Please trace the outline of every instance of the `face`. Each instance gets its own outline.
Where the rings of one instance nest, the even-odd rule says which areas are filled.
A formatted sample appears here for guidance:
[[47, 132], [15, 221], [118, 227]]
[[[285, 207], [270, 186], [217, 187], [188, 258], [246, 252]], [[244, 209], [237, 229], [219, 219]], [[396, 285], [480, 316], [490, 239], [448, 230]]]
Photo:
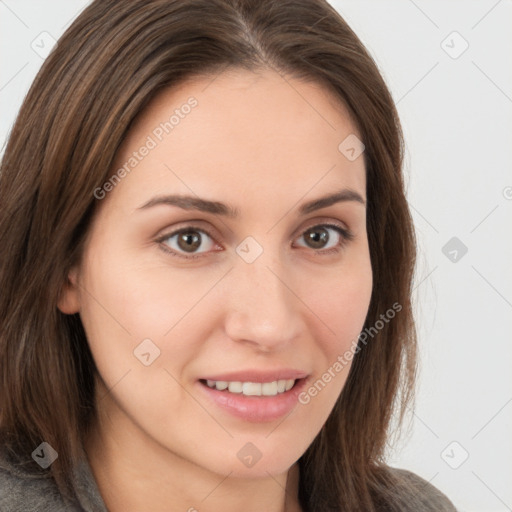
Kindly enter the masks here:
[[[371, 296], [372, 276], [366, 228], [366, 187], [363, 157], [348, 159], [337, 147], [349, 136], [358, 133], [347, 112], [323, 87], [266, 71], [255, 73], [232, 70], [214, 78], [197, 78], [158, 95], [138, 119], [118, 153], [112, 177], [96, 194], [100, 205], [89, 232], [81, 262], [72, 271], [58, 307], [65, 313], [79, 312], [99, 374], [97, 406], [111, 420], [101, 428], [114, 428], [120, 443], [129, 442], [148, 453], [178, 457], [212, 472], [252, 478], [286, 471], [302, 455], [323, 426], [344, 386], [351, 364], [344, 354], [352, 349], [365, 320]], [[338, 200], [315, 203], [318, 199], [335, 195]]]

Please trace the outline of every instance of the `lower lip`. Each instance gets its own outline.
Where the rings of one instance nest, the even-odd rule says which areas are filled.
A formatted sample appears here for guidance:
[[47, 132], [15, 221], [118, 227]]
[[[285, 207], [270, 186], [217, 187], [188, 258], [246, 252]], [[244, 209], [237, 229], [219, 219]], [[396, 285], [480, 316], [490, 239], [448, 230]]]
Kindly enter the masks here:
[[241, 393], [237, 394], [226, 391], [221, 391], [210, 387], [197, 380], [197, 384], [205, 395], [218, 406], [234, 416], [244, 420], [257, 423], [274, 421], [290, 413], [297, 404], [299, 395], [306, 385], [306, 377], [297, 381], [294, 386], [288, 391], [272, 396], [246, 396]]

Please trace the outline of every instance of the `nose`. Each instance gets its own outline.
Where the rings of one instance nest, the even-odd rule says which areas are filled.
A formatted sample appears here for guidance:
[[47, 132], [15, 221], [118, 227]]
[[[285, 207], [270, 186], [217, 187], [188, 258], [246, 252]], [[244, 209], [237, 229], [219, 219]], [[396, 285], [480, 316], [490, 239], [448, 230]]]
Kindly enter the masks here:
[[294, 288], [294, 282], [292, 272], [279, 262], [277, 258], [270, 258], [267, 250], [255, 261], [249, 264], [241, 259], [235, 262], [235, 267], [230, 273], [229, 292], [225, 305], [225, 330], [230, 339], [252, 345], [260, 351], [265, 352], [280, 350], [295, 340], [305, 328], [301, 312], [304, 305]]

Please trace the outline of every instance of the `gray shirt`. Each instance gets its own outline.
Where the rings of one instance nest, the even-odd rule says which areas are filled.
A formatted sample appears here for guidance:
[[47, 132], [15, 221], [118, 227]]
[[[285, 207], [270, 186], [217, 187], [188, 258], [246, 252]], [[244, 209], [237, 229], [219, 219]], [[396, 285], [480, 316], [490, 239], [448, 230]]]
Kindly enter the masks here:
[[[100, 493], [87, 459], [84, 457], [77, 466], [73, 476], [74, 483], [76, 490], [76, 497], [73, 502], [65, 501], [52, 478], [48, 472], [29, 471], [25, 469], [21, 469], [5, 458], [0, 458], [0, 512], [108, 512]], [[399, 469], [391, 469], [400, 480], [400, 491], [407, 505], [404, 511], [419, 512], [458, 512], [448, 498], [430, 483], [411, 472]]]

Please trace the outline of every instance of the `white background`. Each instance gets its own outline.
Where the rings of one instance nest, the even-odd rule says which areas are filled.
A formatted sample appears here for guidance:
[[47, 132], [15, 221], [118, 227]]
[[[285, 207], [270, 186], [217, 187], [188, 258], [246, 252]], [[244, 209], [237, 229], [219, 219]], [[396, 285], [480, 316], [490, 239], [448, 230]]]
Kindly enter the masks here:
[[[333, 4], [373, 54], [396, 100], [406, 136], [408, 197], [417, 229], [419, 252], [415, 297], [421, 349], [421, 368], [415, 412], [410, 417], [410, 435], [401, 438], [388, 455], [390, 464], [415, 471], [447, 494], [460, 511], [512, 511], [512, 384], [510, 376], [512, 357], [512, 271], [512, 64], [512, 1], [396, 0], [332, 0]], [[89, 2], [77, 0], [56, 1], [0, 0], [0, 147], [4, 143], [22, 100], [43, 60], [34, 49], [52, 43]], [[455, 236], [457, 246], [443, 247]], [[462, 256], [461, 243], [468, 249]]]

